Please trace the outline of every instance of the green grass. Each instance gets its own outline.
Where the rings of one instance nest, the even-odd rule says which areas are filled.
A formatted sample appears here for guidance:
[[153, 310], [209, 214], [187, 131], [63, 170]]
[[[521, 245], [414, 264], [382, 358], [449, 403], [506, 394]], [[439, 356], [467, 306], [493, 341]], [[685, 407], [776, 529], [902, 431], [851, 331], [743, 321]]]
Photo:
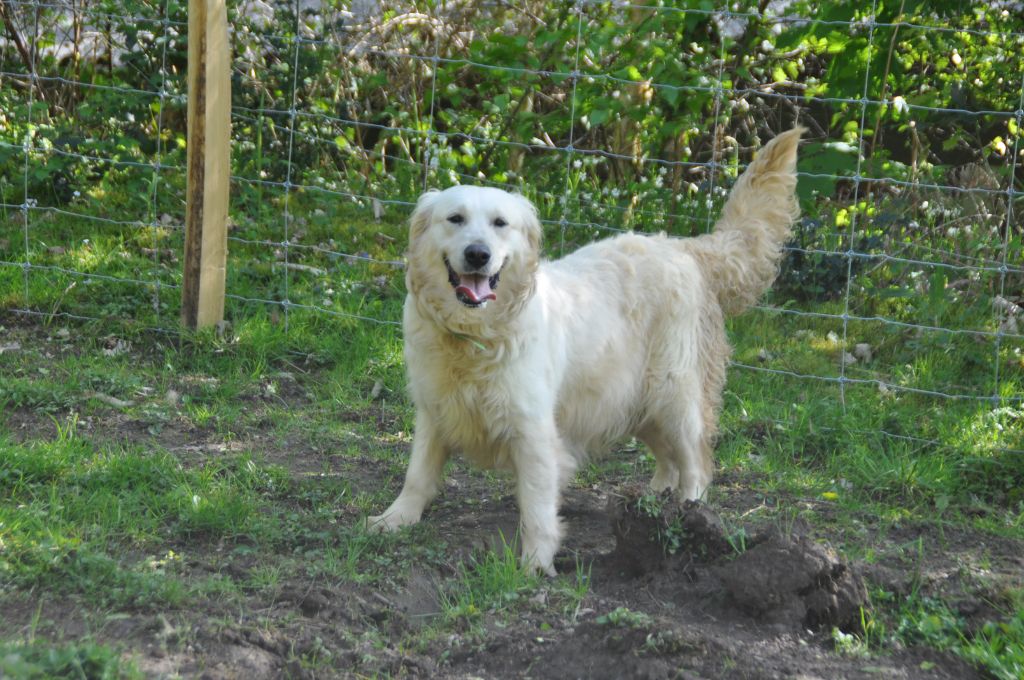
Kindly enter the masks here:
[[467, 563], [462, 563], [455, 581], [450, 588], [442, 591], [442, 600], [445, 616], [454, 619], [462, 617], [473, 618], [484, 612], [503, 611], [517, 604], [536, 589], [540, 581], [540, 577], [521, 567], [513, 546], [505, 543], [502, 548], [475, 556]]
[[60, 434], [55, 440], [22, 444], [0, 439], [0, 572], [0, 591], [37, 588], [82, 595], [87, 599], [108, 604], [166, 603], [179, 606], [187, 596], [187, 586], [175, 575], [175, 548], [188, 542], [235, 539], [251, 531], [258, 519], [261, 500], [284, 483], [274, 469], [255, 465], [247, 455], [186, 469], [170, 454], [113, 445], [99, 447], [75, 435], [73, 423], [59, 428]]
[[982, 630], [971, 639], [967, 639], [960, 635], [960, 643], [953, 647], [958, 653], [979, 666], [985, 668], [1000, 680], [1013, 680], [1024, 676], [1024, 609], [1019, 609], [1003, 621], [987, 622]]
[[[288, 261], [322, 269], [326, 275], [283, 269], [271, 249], [233, 242], [229, 290], [246, 298], [277, 300], [287, 299], [329, 312], [228, 300], [228, 332], [170, 333], [151, 330], [176, 327], [177, 289], [149, 283], [177, 284], [180, 264], [145, 256], [142, 248], [179, 248], [179, 231], [111, 228], [103, 233], [91, 222], [46, 220], [33, 224], [30, 259], [35, 264], [148, 282], [140, 286], [48, 269], [29, 271], [27, 296], [21, 269], [0, 267], [0, 309], [27, 305], [53, 316], [31, 319], [2, 316], [21, 348], [0, 353], [0, 408], [14, 419], [0, 433], [0, 602], [38, 592], [73, 603], [83, 612], [188, 610], [203, 605], [225, 619], [246, 607], [249, 593], [278, 591], [298, 581], [378, 588], [401, 582], [413, 567], [434, 566], [455, 572], [437, 586], [444, 613], [427, 634], [439, 635], [542, 607], [548, 616], [573, 620], [589, 589], [585, 566], [548, 583], [522, 571], [510, 546], [450, 565], [447, 542], [429, 522], [393, 537], [366, 532], [359, 519], [385, 506], [396, 489], [361, 481], [362, 468], [372, 462], [397, 485], [412, 429], [411, 408], [405, 396], [400, 328], [345, 316], [398, 320], [403, 292], [401, 270], [298, 248]], [[722, 472], [736, 474], [764, 501], [764, 516], [783, 525], [801, 518], [823, 527], [848, 556], [872, 561], [884, 533], [906, 523], [1024, 538], [1024, 466], [1014, 449], [1024, 448], [1024, 415], [1014, 403], [944, 399], [866, 384], [847, 385], [763, 371], [733, 369], [726, 388], [717, 456]], [[729, 323], [737, 362], [773, 370], [836, 378], [840, 353], [859, 341], [872, 344], [874, 359], [846, 367], [847, 377], [954, 393], [992, 394], [995, 346], [972, 337], [918, 334], [872, 322], [850, 322], [845, 347], [839, 320], [755, 311]], [[971, 630], [948, 601], [878, 596], [859, 636], [836, 640], [849, 653], [879, 654], [896, 642], [951, 650], [1002, 679], [1020, 672], [1024, 608], [1019, 597], [1001, 604], [1004, 614]], [[362, 213], [333, 209], [320, 216], [299, 201], [291, 208], [307, 215], [306, 239], [385, 260], [399, 259], [404, 228], [394, 214], [380, 224]], [[954, 327], [992, 329], [991, 311], [964, 304], [925, 308], [919, 301], [868, 296], [854, 300], [855, 313]], [[58, 676], [58, 663], [114, 663], [117, 653], [99, 643], [37, 640], [30, 644], [2, 643], [0, 661]], [[641, 449], [586, 465], [575, 482], [578, 487], [649, 477], [653, 459]], [[999, 348], [1001, 395], [1024, 393], [1020, 345], [1008, 339]], [[818, 313], [842, 314], [841, 302], [793, 302], [780, 296], [772, 302]], [[253, 240], [267, 235], [249, 220], [234, 233]], [[23, 243], [17, 239], [0, 258], [19, 262]], [[735, 520], [734, 549], [743, 550], [742, 517]], [[98, 321], [75, 322], [59, 312], [96, 316]], [[109, 664], [111, 678], [132, 673]], [[713, 486], [711, 504], [729, 492]], [[384, 387], [378, 399], [369, 395], [377, 381]]]
[[454, 579], [439, 590], [442, 613], [441, 627], [445, 629], [478, 622], [485, 615], [496, 616], [500, 619], [517, 616], [519, 612], [533, 608], [560, 615], [570, 620], [575, 620], [582, 601], [589, 591], [590, 571], [577, 561], [575, 569], [552, 580], [547, 579], [521, 566], [514, 543], [504, 542], [500, 548], [476, 553], [458, 565]]
[[866, 657], [883, 652], [895, 641], [907, 646], [921, 645], [952, 652], [986, 671], [997, 680], [1016, 680], [1024, 675], [1024, 610], [1021, 606], [1021, 593], [1017, 592], [1012, 599], [1016, 602], [1003, 618], [984, 623], [979, 630], [970, 631], [962, 617], [943, 601], [913, 593], [904, 599], [882, 617], [864, 616], [861, 635], [855, 635], [832, 631], [837, 651], [843, 654]]

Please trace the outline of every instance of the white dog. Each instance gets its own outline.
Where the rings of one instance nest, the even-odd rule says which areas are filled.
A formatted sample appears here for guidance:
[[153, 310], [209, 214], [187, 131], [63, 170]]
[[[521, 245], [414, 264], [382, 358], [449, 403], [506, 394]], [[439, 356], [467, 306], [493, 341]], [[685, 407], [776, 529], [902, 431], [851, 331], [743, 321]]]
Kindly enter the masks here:
[[540, 262], [541, 229], [534, 207], [523, 197], [492, 188], [459, 186], [422, 195], [412, 216], [404, 318], [405, 356], [417, 421], [411, 456], [402, 492], [383, 514], [368, 519], [370, 526], [387, 531], [418, 522], [425, 507], [439, 492], [448, 455], [459, 451], [481, 467], [511, 469], [516, 477], [523, 565], [552, 574], [562, 532], [558, 514], [561, 492], [580, 462], [631, 434], [647, 444], [656, 459], [653, 489], [672, 489], [685, 498], [700, 498], [712, 479], [712, 449], [729, 353], [723, 319], [752, 305], [774, 281], [783, 243], [798, 212], [794, 191], [797, 146], [802, 130], [795, 129], [770, 141], [735, 184], [714, 232], [691, 239], [626, 234], [591, 244], [558, 261]]

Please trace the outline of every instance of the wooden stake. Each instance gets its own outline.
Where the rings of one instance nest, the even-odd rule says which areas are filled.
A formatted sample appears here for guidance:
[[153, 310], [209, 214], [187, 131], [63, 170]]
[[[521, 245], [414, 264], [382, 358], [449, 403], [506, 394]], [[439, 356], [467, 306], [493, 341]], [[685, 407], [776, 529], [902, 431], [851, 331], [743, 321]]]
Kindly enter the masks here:
[[231, 111], [230, 58], [225, 0], [189, 0], [188, 65], [188, 106], [186, 235], [183, 262], [182, 323], [191, 328], [214, 325], [223, 320], [227, 249], [227, 226], [230, 168], [230, 115]]

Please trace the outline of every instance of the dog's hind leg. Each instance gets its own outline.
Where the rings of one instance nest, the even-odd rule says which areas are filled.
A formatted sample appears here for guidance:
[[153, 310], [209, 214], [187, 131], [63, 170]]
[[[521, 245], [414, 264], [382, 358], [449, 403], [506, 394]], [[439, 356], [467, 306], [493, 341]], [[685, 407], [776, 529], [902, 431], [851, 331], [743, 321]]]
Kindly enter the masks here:
[[680, 398], [673, 406], [670, 413], [662, 413], [650, 418], [637, 435], [650, 448], [656, 460], [656, 471], [650, 483], [656, 492], [672, 488], [683, 499], [700, 499], [711, 482], [713, 465], [710, 448], [705, 432], [700, 403], [693, 399]]
[[391, 506], [380, 515], [369, 517], [366, 523], [370, 529], [381, 531], [393, 531], [403, 526], [417, 523], [426, 505], [437, 495], [442, 483], [444, 467], [448, 457], [448, 451], [437, 438], [434, 426], [429, 417], [422, 413], [417, 413], [415, 434], [410, 460], [402, 490]]
[[653, 491], [660, 492], [669, 489], [675, 490], [679, 483], [680, 471], [679, 462], [680, 458], [676, 453], [676, 448], [673, 442], [662, 433], [661, 426], [650, 423], [637, 434], [638, 438], [646, 444], [655, 457], [655, 472], [651, 480], [650, 485]]

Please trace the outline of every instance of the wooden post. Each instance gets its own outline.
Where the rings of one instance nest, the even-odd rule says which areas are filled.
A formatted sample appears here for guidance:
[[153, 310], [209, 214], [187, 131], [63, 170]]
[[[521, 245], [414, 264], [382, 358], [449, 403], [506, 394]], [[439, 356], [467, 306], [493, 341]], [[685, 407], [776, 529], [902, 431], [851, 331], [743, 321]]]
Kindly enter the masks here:
[[191, 328], [214, 325], [223, 320], [227, 249], [227, 222], [230, 172], [230, 115], [231, 111], [230, 58], [227, 23], [226, 0], [189, 0], [188, 59], [187, 182], [186, 235], [183, 262], [182, 323]]

